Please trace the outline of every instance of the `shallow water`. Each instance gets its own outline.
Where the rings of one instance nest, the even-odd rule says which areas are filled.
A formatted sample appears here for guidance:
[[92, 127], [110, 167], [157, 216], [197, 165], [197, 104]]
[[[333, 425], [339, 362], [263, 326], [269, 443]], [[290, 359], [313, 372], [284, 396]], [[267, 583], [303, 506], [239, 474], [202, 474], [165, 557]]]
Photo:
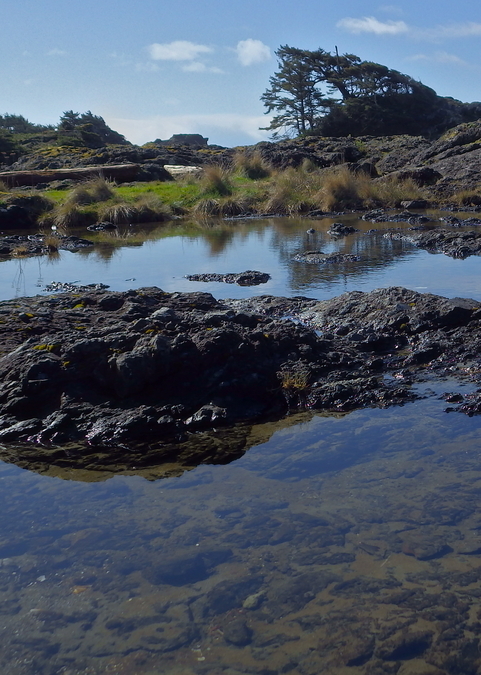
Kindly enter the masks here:
[[[434, 395], [398, 409], [359, 411], [344, 417], [300, 416], [276, 432], [275, 425], [260, 425], [252, 431], [252, 448], [244, 457], [228, 466], [202, 466], [178, 478], [149, 482], [139, 477], [116, 477], [101, 483], [74, 482], [38, 475], [4, 464], [0, 466], [2, 527], [0, 581], [0, 669], [13, 675], [44, 673], [309, 673], [372, 672], [367, 668], [396, 660], [382, 657], [397, 631], [428, 631], [433, 641], [454, 630], [476, 635], [481, 602], [479, 590], [481, 538], [479, 504], [481, 419], [443, 412], [445, 404]], [[398, 663], [417, 664], [438, 658], [440, 668], [450, 654], [425, 648], [426, 653], [404, 654]], [[366, 651], [366, 636], [374, 641], [374, 654], [355, 667], [345, 665]]]
[[[54, 467], [44, 476], [0, 462], [0, 671], [13, 675], [98, 675], [109, 672], [130, 675], [222, 675], [298, 673], [302, 675], [480, 673], [481, 565], [481, 418], [446, 412], [440, 393], [461, 387], [447, 380], [425, 389], [423, 400], [387, 410], [368, 409], [337, 416], [302, 414], [249, 429], [249, 452], [228, 466], [201, 466], [177, 478], [146, 480], [142, 474], [129, 476], [66, 471]], [[49, 281], [103, 282], [115, 289], [153, 285], [169, 290], [206, 290], [221, 298], [265, 293], [330, 297], [346, 290], [401, 285], [451, 296], [481, 297], [479, 257], [457, 262], [441, 255], [431, 255], [373, 233], [333, 241], [324, 233], [331, 221], [317, 221], [314, 245], [305, 231], [311, 222], [285, 220], [232, 225], [225, 236], [215, 232], [176, 235], [148, 241], [140, 247], [101, 247], [89, 253], [63, 254], [57, 260], [33, 259], [0, 263], [2, 297], [35, 293]], [[271, 273], [271, 283], [254, 288], [187, 282], [182, 274], [210, 271], [233, 272], [250, 268]], [[362, 262], [340, 267], [316, 267], [292, 262], [294, 253], [320, 247], [325, 251], [360, 252]]]
[[[237, 221], [197, 228], [183, 224], [124, 228], [119, 236], [79, 231], [75, 233], [97, 242], [96, 247], [75, 253], [62, 252], [57, 256], [19, 259], [0, 262], [0, 299], [38, 294], [51, 281], [108, 284], [113, 291], [156, 285], [166, 291], [208, 291], [218, 298], [238, 298], [264, 294], [288, 296], [301, 295], [324, 299], [352, 290], [370, 291], [376, 288], [397, 285], [442, 295], [481, 298], [479, 279], [480, 259], [475, 257], [459, 260], [417, 249], [409, 243], [384, 239], [383, 234], [389, 227], [408, 229], [407, 223], [388, 223], [374, 224], [361, 221], [352, 215], [320, 220], [276, 218], [268, 220]], [[206, 283], [188, 281], [184, 275], [209, 272], [242, 272], [248, 268], [269, 273], [272, 277], [268, 283], [248, 288], [217, 282]], [[315, 265], [293, 261], [297, 253], [320, 249], [326, 252], [353, 253], [360, 256], [360, 261], [351, 263]], [[361, 232], [337, 240], [325, 232], [335, 220], [355, 225]], [[317, 231], [309, 235], [306, 230], [312, 226]]]

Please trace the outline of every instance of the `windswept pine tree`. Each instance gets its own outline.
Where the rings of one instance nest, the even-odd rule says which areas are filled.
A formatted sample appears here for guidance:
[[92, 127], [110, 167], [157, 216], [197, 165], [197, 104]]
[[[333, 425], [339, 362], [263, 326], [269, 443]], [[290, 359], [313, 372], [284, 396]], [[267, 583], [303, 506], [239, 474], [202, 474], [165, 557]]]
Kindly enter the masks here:
[[267, 130], [274, 132], [274, 137], [310, 134], [338, 136], [349, 135], [389, 135], [394, 134], [435, 135], [461, 122], [474, 120], [481, 116], [481, 104], [465, 104], [450, 98], [439, 97], [434, 90], [409, 76], [380, 64], [362, 60], [357, 55], [332, 53], [319, 49], [315, 51], [304, 50], [284, 45], [277, 50], [278, 70], [270, 79], [270, 86], [261, 97], [268, 114], [275, 113]]

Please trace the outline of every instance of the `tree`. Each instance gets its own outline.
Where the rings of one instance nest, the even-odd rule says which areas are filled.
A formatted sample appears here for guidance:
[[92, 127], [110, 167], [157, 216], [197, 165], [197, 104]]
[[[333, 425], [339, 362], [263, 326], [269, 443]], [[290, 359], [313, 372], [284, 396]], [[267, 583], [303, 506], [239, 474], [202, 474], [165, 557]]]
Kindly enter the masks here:
[[[433, 134], [442, 132], [453, 125], [469, 119], [475, 119], [480, 107], [457, 102], [437, 96], [435, 91], [410, 77], [380, 64], [361, 60], [357, 55], [330, 53], [320, 48], [315, 51], [297, 49], [284, 45], [276, 51], [279, 69], [270, 79], [270, 86], [261, 97], [268, 113], [277, 112], [267, 129], [274, 131], [273, 138], [312, 133], [336, 136], [345, 135]], [[459, 119], [453, 119], [453, 114], [457, 114]]]
[[261, 99], [266, 107], [269, 114], [274, 111], [278, 113], [272, 120], [267, 130], [283, 129], [287, 131], [294, 129], [297, 134], [304, 134], [314, 130], [318, 122], [319, 112], [325, 106], [329, 105], [317, 87], [317, 78], [306, 57], [308, 52], [286, 46], [279, 48], [276, 53], [279, 61], [279, 70], [270, 80], [271, 87], [262, 95]]
[[41, 131], [45, 131], [53, 129], [53, 127], [48, 125], [35, 124], [30, 122], [24, 116], [15, 114], [5, 113], [4, 115], [0, 115], [0, 128], [15, 134], [24, 133], [33, 133]]
[[81, 114], [72, 110], [68, 110], [63, 113], [60, 119], [58, 128], [59, 132], [68, 132], [62, 136], [67, 139], [71, 136], [71, 143], [84, 144], [88, 147], [101, 147], [107, 144], [126, 144], [127, 142], [124, 136], [113, 130], [107, 125], [102, 117], [94, 115], [90, 110]]

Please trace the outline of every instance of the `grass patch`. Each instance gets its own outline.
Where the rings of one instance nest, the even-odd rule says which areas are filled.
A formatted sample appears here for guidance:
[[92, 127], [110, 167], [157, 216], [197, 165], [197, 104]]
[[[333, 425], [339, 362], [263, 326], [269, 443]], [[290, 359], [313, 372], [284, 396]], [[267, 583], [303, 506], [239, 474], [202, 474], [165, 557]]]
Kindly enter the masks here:
[[[238, 216], [247, 213], [265, 213], [271, 215], [299, 216], [313, 210], [334, 211], [354, 210], [377, 207], [398, 208], [401, 201], [427, 198], [427, 194], [412, 180], [401, 181], [389, 178], [373, 179], [364, 172], [352, 172], [346, 164], [330, 169], [321, 169], [308, 160], [299, 167], [276, 171], [266, 168], [260, 154], [236, 153], [233, 165], [236, 169], [229, 171], [218, 165], [207, 166], [201, 178], [187, 178], [169, 182], [151, 182], [117, 186], [100, 178], [80, 184], [70, 191], [60, 190], [44, 193], [49, 201], [51, 212], [46, 207], [38, 222], [64, 228], [88, 225], [99, 220], [106, 220], [116, 224], [162, 222], [174, 216], [190, 216], [201, 219]], [[480, 203], [481, 195], [474, 192], [459, 196], [459, 203], [464, 205]]]

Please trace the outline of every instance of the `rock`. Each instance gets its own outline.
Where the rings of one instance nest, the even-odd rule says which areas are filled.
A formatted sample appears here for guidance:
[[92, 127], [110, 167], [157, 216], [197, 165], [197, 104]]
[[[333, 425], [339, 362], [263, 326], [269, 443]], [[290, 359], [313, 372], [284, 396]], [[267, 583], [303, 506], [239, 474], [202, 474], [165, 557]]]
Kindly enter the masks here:
[[[249, 434], [237, 423], [281, 417], [290, 409], [302, 408], [341, 411], [372, 405], [383, 407], [411, 400], [417, 395], [409, 386], [424, 376], [426, 366], [443, 375], [451, 363], [470, 363], [479, 352], [478, 331], [481, 309], [477, 300], [449, 299], [395, 287], [364, 293], [355, 291], [321, 302], [304, 298], [278, 298], [262, 296], [220, 302], [207, 293], [166, 293], [156, 287], [114, 293], [94, 286], [73, 287], [71, 292], [0, 303], [3, 324], [0, 366], [0, 438], [7, 444], [30, 439], [32, 447], [6, 445], [3, 456], [48, 463], [59, 460], [63, 466], [100, 468], [121, 462], [126, 466], [145, 466], [177, 459], [189, 467], [201, 462], [226, 462], [243, 455]], [[468, 414], [481, 413], [481, 395], [474, 393], [449, 402]], [[279, 526], [266, 534], [265, 543], [273, 546], [286, 542], [293, 532]], [[47, 444], [76, 442], [76, 451], [51, 448]], [[429, 558], [442, 550], [424, 550], [420, 555]], [[83, 330], [77, 331], [80, 312]]]
[[433, 634], [428, 631], [415, 631], [411, 632], [404, 632], [380, 645], [376, 653], [381, 659], [389, 661], [397, 661], [413, 659], [422, 655], [431, 645]]
[[427, 208], [428, 204], [427, 200], [420, 199], [416, 200], [401, 201], [400, 206], [405, 209], [423, 209]]
[[90, 231], [107, 231], [118, 230], [117, 225], [109, 221], [104, 221], [106, 222], [99, 222], [89, 226], [86, 229]]
[[212, 282], [216, 282], [235, 283], [242, 286], [250, 286], [259, 285], [267, 282], [270, 278], [270, 274], [249, 270], [242, 273], [229, 273], [225, 274], [209, 273], [186, 275], [186, 278], [191, 281]]
[[252, 630], [249, 628], [245, 619], [239, 618], [234, 619], [234, 620], [221, 624], [222, 631], [226, 642], [240, 647], [249, 644], [252, 640]]
[[223, 408], [213, 405], [205, 405], [185, 421], [186, 426], [199, 429], [209, 427], [216, 423], [221, 423], [227, 417], [227, 411]]
[[156, 585], [163, 584], [174, 586], [181, 586], [198, 582], [210, 576], [204, 560], [200, 554], [190, 555], [177, 555], [160, 561], [142, 571], [143, 576], [151, 583]]
[[359, 231], [358, 229], [348, 225], [341, 223], [333, 223], [327, 231], [327, 233], [333, 236], [339, 237], [348, 235]]
[[265, 595], [262, 591], [248, 596], [242, 604], [243, 609], [255, 610], [261, 605]]
[[375, 647], [375, 639], [374, 635], [353, 635], [346, 646], [342, 647], [340, 650], [344, 662], [346, 666], [351, 667], [362, 666], [372, 657]]
[[360, 261], [360, 256], [349, 254], [336, 253], [326, 254], [321, 251], [308, 251], [301, 254], [296, 254], [293, 259], [299, 262], [303, 262], [311, 264], [338, 264], [356, 262]]

